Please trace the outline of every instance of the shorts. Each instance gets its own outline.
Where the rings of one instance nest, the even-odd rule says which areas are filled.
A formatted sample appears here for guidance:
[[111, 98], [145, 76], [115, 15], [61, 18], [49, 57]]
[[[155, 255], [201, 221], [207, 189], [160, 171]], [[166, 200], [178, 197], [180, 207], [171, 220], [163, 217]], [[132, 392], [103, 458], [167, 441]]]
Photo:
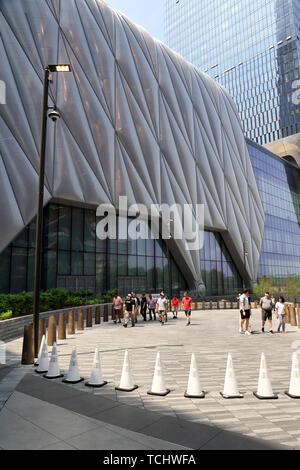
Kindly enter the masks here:
[[262, 321], [272, 320], [272, 310], [268, 310], [262, 309]]
[[165, 315], [166, 314], [166, 310], [159, 310], [159, 315]]
[[191, 309], [190, 309], [186, 311], [185, 312], [186, 317], [187, 316], [191, 316], [191, 312], [192, 314]]
[[121, 310], [119, 309], [114, 309], [114, 314], [117, 315], [121, 315]]
[[178, 307], [172, 307], [172, 312], [177, 313], [178, 313]]
[[242, 320], [249, 319], [250, 319], [250, 310], [245, 310], [245, 316], [243, 310], [240, 310], [241, 318]]

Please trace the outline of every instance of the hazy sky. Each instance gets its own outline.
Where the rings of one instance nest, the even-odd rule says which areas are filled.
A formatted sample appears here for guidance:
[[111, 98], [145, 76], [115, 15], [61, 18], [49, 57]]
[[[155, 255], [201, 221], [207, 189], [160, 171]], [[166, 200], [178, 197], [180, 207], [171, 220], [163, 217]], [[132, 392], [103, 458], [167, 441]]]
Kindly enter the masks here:
[[151, 35], [161, 40], [164, 40], [163, 24], [164, 14], [164, 6], [165, 0], [104, 0], [111, 6], [119, 10], [136, 23], [139, 24], [149, 31]]

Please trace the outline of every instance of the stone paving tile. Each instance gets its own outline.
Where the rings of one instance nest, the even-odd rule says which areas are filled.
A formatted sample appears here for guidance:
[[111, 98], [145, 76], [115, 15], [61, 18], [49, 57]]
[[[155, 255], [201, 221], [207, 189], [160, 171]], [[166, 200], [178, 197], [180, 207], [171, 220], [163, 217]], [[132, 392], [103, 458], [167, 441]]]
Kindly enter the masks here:
[[[77, 390], [103, 397], [136, 407], [172, 416], [184, 416], [191, 421], [211, 422], [220, 419], [225, 420], [223, 427], [227, 429], [244, 429], [244, 433], [258, 436], [253, 430], [260, 428], [279, 428], [289, 437], [288, 431], [300, 431], [300, 403], [292, 400], [284, 395], [289, 386], [293, 340], [300, 340], [300, 330], [288, 325], [288, 335], [260, 334], [260, 311], [255, 311], [251, 322], [253, 327], [259, 333], [248, 337], [238, 334], [238, 312], [229, 310], [221, 312], [197, 312], [193, 313], [194, 323], [190, 329], [184, 328], [185, 320], [183, 315], [175, 322], [170, 320], [167, 328], [161, 328], [160, 324], [151, 321], [144, 325], [139, 322], [137, 328], [126, 330], [118, 325], [108, 324], [97, 326], [58, 343], [60, 368], [63, 372], [67, 373], [72, 347], [77, 346], [81, 374], [88, 380], [96, 346], [100, 348], [103, 376], [110, 383], [101, 390], [90, 390], [82, 384], [72, 386], [72, 390]], [[275, 402], [260, 402], [252, 394], [257, 389], [261, 351], [265, 352], [270, 376], [274, 391], [280, 392], [279, 399]], [[243, 400], [224, 400], [219, 393], [223, 389], [228, 351], [232, 353], [239, 389], [246, 394]], [[207, 394], [205, 400], [197, 401], [184, 398], [189, 372], [191, 352], [196, 353], [201, 384]], [[152, 382], [156, 353], [160, 350], [167, 385], [173, 392], [165, 398], [149, 397], [147, 394]], [[140, 388], [132, 394], [128, 395], [114, 390], [120, 379], [125, 348], [129, 350], [134, 378]], [[7, 343], [7, 354], [14, 361], [21, 355], [22, 339]], [[274, 354], [274, 348], [281, 354]], [[274, 438], [274, 442], [282, 442]]]

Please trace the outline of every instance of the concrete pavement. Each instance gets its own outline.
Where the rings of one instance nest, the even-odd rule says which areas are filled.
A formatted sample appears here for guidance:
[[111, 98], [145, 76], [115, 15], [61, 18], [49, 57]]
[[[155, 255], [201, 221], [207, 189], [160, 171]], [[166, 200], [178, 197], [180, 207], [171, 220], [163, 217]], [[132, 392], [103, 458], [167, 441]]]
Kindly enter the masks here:
[[[56, 438], [55, 442], [44, 440], [40, 449], [57, 444], [61, 448], [109, 448], [117, 443], [120, 449], [129, 448], [128, 435], [131, 444], [150, 449], [169, 449], [171, 445], [186, 448], [258, 448], [273, 448], [300, 449], [300, 402], [283, 395], [289, 384], [292, 352], [300, 339], [300, 330], [289, 326], [287, 335], [261, 333], [260, 312], [255, 310], [251, 324], [257, 334], [247, 337], [238, 333], [238, 311], [193, 311], [192, 326], [186, 328], [183, 313], [178, 320], [171, 320], [163, 327], [157, 322], [139, 322], [135, 328], [124, 329], [121, 325], [105, 324], [88, 329], [58, 343], [60, 366], [63, 372], [67, 372], [72, 347], [77, 346], [81, 374], [88, 380], [96, 345], [100, 349], [104, 379], [110, 383], [102, 389], [88, 389], [83, 383], [76, 385], [63, 385], [60, 380], [50, 383], [34, 373], [33, 368], [20, 369], [26, 373], [0, 413], [0, 429], [3, 422], [7, 430], [10, 421], [7, 417], [12, 413], [20, 419], [39, 427]], [[57, 435], [47, 427], [46, 411], [42, 422], [31, 422], [30, 415], [23, 416], [22, 409], [26, 400], [32, 401], [32, 407], [47, 409], [49, 403], [60, 409], [51, 415], [59, 417], [63, 413], [71, 414], [70, 423], [74, 413], [84, 422], [96, 419], [95, 428], [84, 429], [85, 438], [76, 438], [81, 434], [69, 435], [69, 425], [58, 422], [56, 427], [65, 429], [66, 435]], [[257, 387], [261, 352], [265, 352], [274, 391], [279, 393], [279, 400], [264, 402], [257, 400], [252, 393]], [[219, 393], [223, 388], [228, 351], [232, 353], [240, 391], [246, 394], [243, 400], [224, 400]], [[188, 378], [191, 352], [196, 353], [202, 386], [208, 394], [203, 401], [183, 398]], [[157, 350], [161, 352], [166, 384], [172, 391], [166, 398], [147, 396], [152, 379]], [[130, 351], [133, 374], [139, 389], [129, 394], [114, 390], [120, 378], [125, 348]], [[7, 344], [8, 361], [18, 360], [21, 353], [22, 340], [20, 339]], [[115, 426], [116, 440], [100, 440], [102, 428], [106, 437], [107, 426]], [[9, 444], [7, 432], [4, 440], [0, 433], [0, 447], [7, 448]], [[184, 434], [197, 436], [197, 440], [183, 438]], [[76, 396], [65, 396], [66, 390], [72, 391]], [[106, 400], [110, 402], [107, 410], [102, 408]]]

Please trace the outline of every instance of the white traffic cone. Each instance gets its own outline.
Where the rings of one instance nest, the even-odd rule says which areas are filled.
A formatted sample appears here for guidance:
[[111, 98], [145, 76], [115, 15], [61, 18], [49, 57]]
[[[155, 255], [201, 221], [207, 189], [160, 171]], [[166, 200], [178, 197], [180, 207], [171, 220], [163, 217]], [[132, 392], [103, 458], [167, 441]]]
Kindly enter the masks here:
[[56, 343], [54, 343], [52, 349], [52, 351], [49, 365], [48, 372], [42, 376], [48, 379], [55, 379], [63, 377], [63, 374], [60, 373], [59, 365], [58, 362], [57, 347]]
[[46, 342], [46, 337], [47, 336], [43, 335], [40, 347], [37, 361], [34, 365], [35, 366], [39, 366], [40, 361], [42, 353], [42, 352], [44, 345], [45, 340]]
[[153, 378], [151, 390], [147, 392], [148, 395], [165, 396], [169, 394], [170, 390], [166, 388], [164, 379], [163, 372], [160, 355], [160, 352], [157, 353], [155, 369]]
[[128, 350], [126, 350], [125, 353], [123, 367], [120, 383], [118, 387], [115, 387], [115, 389], [120, 391], [131, 392], [137, 389], [139, 387], [138, 386], [134, 384], [133, 376], [132, 375], [130, 363]]
[[100, 388], [106, 385], [108, 382], [103, 380], [102, 375], [102, 371], [100, 358], [100, 354], [98, 348], [96, 348], [94, 358], [90, 381], [85, 383], [85, 385], [89, 387]]
[[278, 395], [274, 395], [272, 387], [271, 382], [268, 376], [268, 372], [266, 358], [264, 353], [262, 353], [261, 360], [259, 379], [257, 392], [254, 392], [254, 396], [261, 400], [276, 399], [278, 399]]
[[285, 392], [287, 396], [288, 396], [295, 399], [300, 399], [300, 366], [297, 352], [293, 352], [292, 366], [290, 383], [290, 387], [288, 392]]
[[49, 366], [48, 348], [47, 344], [45, 335], [44, 335], [41, 343], [42, 349], [40, 352], [38, 362], [38, 366], [36, 370], [35, 368], [36, 373], [40, 374], [48, 372]]
[[188, 383], [187, 390], [184, 395], [187, 398], [197, 398], [201, 399], [205, 398], [205, 393], [202, 388], [200, 382], [197, 365], [195, 354], [192, 354], [190, 369], [189, 379]]
[[237, 399], [244, 398], [244, 395], [239, 392], [235, 373], [231, 354], [229, 352], [228, 356], [226, 374], [225, 379], [224, 388], [223, 392], [221, 392], [222, 397], [226, 399]]
[[74, 347], [70, 360], [69, 368], [67, 378], [63, 380], [64, 383], [75, 384], [82, 382], [85, 379], [80, 377], [77, 356], [77, 351], [76, 347]]

